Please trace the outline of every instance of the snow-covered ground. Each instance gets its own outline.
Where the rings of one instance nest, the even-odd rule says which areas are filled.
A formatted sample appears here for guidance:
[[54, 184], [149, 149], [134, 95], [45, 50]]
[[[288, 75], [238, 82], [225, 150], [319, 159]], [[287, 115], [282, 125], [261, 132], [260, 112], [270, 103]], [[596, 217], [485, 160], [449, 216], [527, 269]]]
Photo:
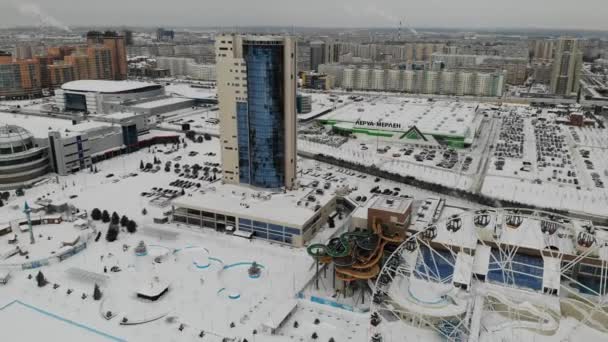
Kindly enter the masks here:
[[[319, 336], [318, 341], [368, 341], [369, 315], [313, 304], [307, 299], [295, 299], [300, 291], [306, 298], [313, 295], [366, 310], [360, 293], [344, 296], [332, 287], [331, 267], [320, 281], [321, 289], [313, 287], [314, 263], [304, 250], [258, 240], [247, 240], [210, 230], [170, 223], [161, 225], [153, 224], [153, 218], [163, 217], [172, 208], [170, 203], [163, 207], [153, 202], [159, 188], [180, 193], [182, 188], [169, 184], [177, 179], [195, 184], [184, 190], [187, 197], [211, 183], [209, 179], [187, 178], [183, 171], [175, 172], [175, 164], [220, 167], [220, 145], [217, 137], [202, 143], [187, 142], [187, 147], [157, 146], [95, 164], [98, 173], [86, 171], [63, 177], [50, 176], [46, 183], [26, 190], [23, 197], [11, 196], [0, 209], [0, 223], [23, 218], [22, 206], [26, 200], [31, 204], [42, 198], [52, 200], [54, 204], [70, 203], [89, 214], [94, 207], [127, 216], [138, 224], [139, 230], [134, 235], [122, 230], [117, 241], [110, 243], [103, 238], [108, 225], [95, 221], [95, 228], [103, 233], [99, 242], [90, 242], [85, 250], [66, 260], [40, 269], [51, 283], [39, 289], [33, 278], [39, 270], [13, 271], [8, 284], [0, 286], [0, 330], [33, 341], [44, 335], [52, 335], [56, 340], [69, 341], [85, 336], [87, 340], [172, 341], [194, 341], [205, 330], [205, 341], [221, 341], [222, 337], [245, 337], [250, 341], [311, 341], [313, 332]], [[539, 167], [537, 160], [537, 145], [531, 118], [525, 106], [510, 108], [525, 115], [523, 158], [511, 158], [502, 170], [495, 169], [496, 156], [490, 156], [501, 119], [489, 117], [482, 124], [484, 128], [471, 149], [457, 150], [457, 161], [451, 169], [438, 166], [446, 149], [437, 149], [435, 160], [417, 161], [414, 156], [434, 148], [358, 139], [335, 147], [300, 139], [297, 146], [302, 151], [327, 154], [461, 189], [480, 189], [485, 194], [539, 205], [605, 215], [608, 196], [605, 190], [593, 186], [593, 179], [608, 180], [604, 130], [583, 128], [560, 129], [566, 144], [563, 153], [573, 161], [564, 171], [574, 171], [585, 187], [579, 190], [573, 185], [552, 179], [554, 165]], [[348, 185], [353, 191], [347, 196], [357, 204], [357, 197], [370, 196], [372, 187], [414, 197], [414, 211], [427, 197], [444, 197], [448, 203], [443, 212], [443, 217], [462, 212], [460, 208], [480, 208], [476, 204], [353, 171], [304, 158], [298, 158], [298, 176], [302, 184], [316, 180], [331, 183], [331, 189]], [[17, 232], [20, 243], [30, 254], [30, 259], [17, 254], [5, 263], [24, 262], [55, 255], [62, 241], [72, 241], [82, 232], [70, 223], [35, 226], [37, 244], [30, 245], [28, 232]], [[390, 324], [386, 341], [433, 341], [439, 337], [428, 330], [394, 322]], [[200, 124], [217, 113], [187, 109], [167, 119], [166, 128], [178, 130], [180, 124], [192, 120], [191, 125], [204, 131], [219, 127], [215, 125], [205, 126]], [[297, 309], [273, 337], [262, 333], [260, 327], [287, 302], [297, 300]], [[103, 301], [92, 300], [94, 282], [73, 276], [68, 270], [74, 268], [110, 277], [102, 286]], [[157, 291], [159, 284], [169, 284], [169, 292], [153, 303], [137, 298], [137, 291]], [[511, 340], [506, 331], [482, 334], [482, 340]], [[336, 232], [326, 226], [313, 241], [324, 243]], [[140, 171], [140, 163], [152, 162], [156, 157], [160, 171], [146, 172]], [[591, 340], [597, 340], [597, 333], [575, 322], [573, 326]], [[250, 278], [247, 271], [253, 261], [262, 266], [260, 278]], [[149, 250], [147, 256], [136, 256], [133, 249], [142, 240]], [[0, 254], [11, 247], [7, 241], [15, 234], [0, 237]], [[542, 341], [544, 337], [517, 330], [522, 339]], [[146, 324], [120, 325], [125, 316], [128, 323], [153, 320]], [[530, 160], [530, 170], [522, 172], [523, 160]], [[375, 145], [391, 147], [384, 153], [378, 153]], [[593, 160], [594, 170], [585, 167], [585, 159]], [[169, 160], [172, 164], [168, 173], [163, 167]], [[581, 149], [590, 151], [588, 159], [581, 154]], [[464, 168], [467, 157], [472, 158], [468, 168]], [[160, 234], [154, 229], [167, 230], [168, 234]], [[119, 267], [121, 272], [111, 272], [111, 267]], [[113, 319], [103, 318], [109, 310]], [[543, 179], [542, 185], [533, 182], [538, 178]], [[167, 122], [172, 119], [183, 120], [172, 124]], [[39, 325], [39, 330], [27, 329]], [[366, 291], [365, 304], [370, 298]]]
[[[314, 275], [313, 260], [302, 250], [257, 240], [250, 241], [212, 231], [171, 224], [163, 225], [164, 229], [178, 231], [178, 238], [172, 239], [147, 232], [154, 217], [161, 217], [170, 207], [159, 207], [149, 203], [154, 197], [141, 196], [154, 191], [152, 187], [182, 191], [168, 184], [177, 179], [188, 180], [205, 186], [208, 182], [198, 179], [187, 179], [174, 172], [174, 165], [219, 163], [219, 139], [214, 139], [201, 143], [187, 142], [187, 146], [176, 151], [169, 146], [160, 145], [131, 154], [97, 163], [98, 173], [87, 171], [64, 177], [50, 176], [48, 182], [25, 191], [25, 197], [17, 197], [13, 194], [0, 210], [2, 222], [23, 218], [22, 208], [24, 200], [33, 203], [39, 198], [50, 199], [56, 204], [71, 203], [81, 210], [89, 212], [94, 208], [125, 215], [137, 222], [139, 230], [135, 235], [122, 231], [117, 242], [109, 243], [104, 240], [106, 224], [94, 221], [96, 228], [103, 232], [100, 242], [92, 242], [85, 250], [65, 261], [41, 269], [51, 284], [37, 289], [34, 279], [26, 279], [29, 274], [35, 275], [37, 271], [14, 271], [8, 285], [0, 287], [2, 294], [1, 306], [17, 300], [62, 318], [119, 338], [134, 341], [159, 338], [169, 341], [189, 341], [197, 337], [202, 329], [223, 336], [246, 336], [251, 340], [251, 332], [258, 328], [277, 304], [294, 297]], [[364, 341], [367, 318], [363, 315], [310, 304], [307, 299], [301, 299], [295, 314], [276, 337], [257, 335], [255, 341], [283, 341], [286, 337], [306, 341], [314, 331], [323, 339]], [[376, 182], [373, 178], [307, 159], [299, 159], [302, 182], [317, 180], [332, 182], [332, 188], [346, 184], [358, 188], [349, 196], [368, 195], [371, 187], [402, 188], [402, 192], [420, 199], [433, 195], [429, 192], [383, 180]], [[34, 232], [43, 236], [36, 245], [29, 245], [28, 232], [18, 233], [19, 239], [33, 256], [30, 260], [50, 256], [57, 250], [61, 241], [70, 241], [81, 232], [70, 223], [36, 226]], [[157, 303], [144, 303], [134, 296], [155, 274], [170, 283], [170, 292]], [[73, 267], [111, 277], [102, 287], [106, 299], [103, 303], [92, 300], [93, 283], [77, 279], [65, 272]], [[264, 266], [261, 278], [253, 280], [247, 276], [247, 266], [238, 266], [219, 272], [221, 265], [210, 258], [221, 260], [224, 265], [255, 261]], [[167, 313], [164, 318], [144, 325], [123, 326], [118, 323], [124, 316], [133, 321], [149, 319]], [[141, 172], [140, 163], [152, 162], [155, 157], [161, 161], [159, 172]], [[136, 258], [132, 249], [142, 240], [148, 245], [149, 256]], [[64, 340], [70, 340], [71, 327], [56, 335]], [[159, 255], [167, 255], [162, 264], [152, 264], [152, 258]], [[48, 321], [54, 326], [56, 318], [43, 314], [36, 319]], [[111, 311], [118, 316], [109, 321], [102, 317], [103, 312]], [[318, 235], [323, 240], [331, 236], [333, 231], [327, 228]], [[195, 263], [209, 261], [210, 268], [196, 269]], [[163, 169], [167, 160], [173, 164], [169, 173]], [[187, 196], [199, 188], [195, 186], [185, 190]], [[10, 263], [26, 261], [20, 256], [16, 256]], [[123, 271], [116, 273], [108, 270], [116, 265]], [[469, 203], [453, 199], [458, 205], [473, 206]], [[21, 327], [35, 324], [24, 318]], [[175, 323], [166, 323], [166, 317], [176, 317]], [[0, 238], [0, 243], [5, 243], [13, 234]], [[230, 299], [227, 294], [239, 294], [239, 299]], [[321, 319], [322, 323], [315, 326], [313, 316]], [[293, 328], [293, 320], [298, 320], [301, 328]], [[336, 175], [329, 181], [325, 175], [330, 172]], [[181, 332], [177, 329], [182, 322], [186, 328]], [[70, 296], [66, 294], [68, 287], [74, 291]], [[52, 283], [60, 284], [59, 288], [53, 290]], [[123, 251], [123, 245], [129, 245], [128, 251]], [[80, 299], [83, 293], [87, 294], [87, 299]], [[229, 328], [233, 320], [236, 328]], [[218, 294], [222, 287], [228, 289]], [[178, 253], [167, 252], [180, 249]], [[325, 293], [314, 294], [325, 297]]]
[[[51, 283], [43, 288], [37, 288], [34, 279], [27, 279], [28, 274], [36, 275], [38, 270], [15, 272], [10, 284], [2, 288], [3, 298], [1, 305], [16, 299], [73, 320], [97, 327], [116, 336], [137, 341], [162, 336], [161, 340], [188, 340], [194, 338], [203, 330], [217, 333], [222, 336], [251, 336], [252, 331], [258, 328], [277, 304], [295, 297], [295, 292], [310, 276], [309, 265], [312, 261], [304, 251], [274, 246], [261, 241], [251, 241], [210, 231], [198, 231], [180, 230], [177, 238], [161, 240], [146, 232], [143, 226], [138, 233], [132, 234], [121, 232], [117, 241], [110, 243], [102, 239], [98, 242], [93, 242], [81, 253], [61, 263], [41, 269]], [[92, 297], [93, 283], [69, 275], [66, 270], [73, 267], [110, 276], [110, 280], [102, 286], [105, 301], [94, 301]], [[169, 292], [157, 302], [149, 302], [136, 298], [136, 292], [151, 282], [154, 275], [170, 283]], [[170, 324], [163, 319], [149, 324], [124, 327], [118, 324], [124, 317], [133, 322], [150, 319], [165, 314], [176, 317], [176, 323]], [[222, 268], [237, 263], [254, 261], [263, 266], [261, 278], [252, 279], [247, 275], [248, 265]], [[192, 263], [208, 253], [213, 260], [208, 268], [199, 269]], [[142, 239], [148, 246], [148, 256], [136, 256], [132, 249]], [[117, 314], [117, 318], [107, 321], [100, 316], [108, 311]], [[160, 264], [153, 261], [155, 256], [169, 253]], [[104, 266], [109, 270], [113, 266], [121, 267], [121, 271], [104, 273]], [[177, 326], [182, 323], [188, 327], [182, 332], [177, 331]], [[231, 299], [227, 296], [238, 292], [239, 299]], [[26, 327], [34, 322], [25, 320], [21, 323]], [[75, 290], [71, 295], [65, 294], [68, 288]], [[81, 293], [86, 293], [88, 297], [81, 300]], [[56, 290], [50, 284], [60, 284]], [[131, 246], [124, 252], [123, 245]], [[237, 325], [233, 328], [229, 327], [231, 322]], [[26, 233], [19, 237], [26, 239]]]

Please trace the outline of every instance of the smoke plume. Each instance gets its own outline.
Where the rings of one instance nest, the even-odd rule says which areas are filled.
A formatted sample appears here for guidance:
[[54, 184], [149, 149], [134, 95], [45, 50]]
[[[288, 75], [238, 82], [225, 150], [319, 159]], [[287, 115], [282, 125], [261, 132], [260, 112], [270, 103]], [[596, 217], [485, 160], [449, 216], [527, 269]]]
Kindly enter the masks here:
[[38, 25], [43, 26], [50, 27], [54, 27], [66, 31], [70, 32], [71, 31], [68, 26], [64, 24], [57, 19], [47, 14], [41, 9], [39, 5], [32, 3], [23, 3], [19, 4], [16, 4], [16, 8], [18, 9], [20, 13], [36, 20]]

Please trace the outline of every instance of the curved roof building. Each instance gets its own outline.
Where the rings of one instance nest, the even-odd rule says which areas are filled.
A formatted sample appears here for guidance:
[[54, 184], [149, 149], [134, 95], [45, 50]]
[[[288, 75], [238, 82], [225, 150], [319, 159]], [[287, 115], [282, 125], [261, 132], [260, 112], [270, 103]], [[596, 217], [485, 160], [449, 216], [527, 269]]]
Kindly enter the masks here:
[[46, 147], [38, 147], [31, 133], [20, 126], [9, 125], [0, 126], [0, 188], [18, 187], [25, 183], [36, 179], [46, 174], [50, 170], [50, 166], [48, 154]]
[[126, 94], [147, 92], [153, 90], [160, 90], [164, 87], [158, 84], [134, 81], [123, 81], [101, 80], [78, 80], [65, 83], [60, 87], [65, 91], [88, 92], [107, 94]]

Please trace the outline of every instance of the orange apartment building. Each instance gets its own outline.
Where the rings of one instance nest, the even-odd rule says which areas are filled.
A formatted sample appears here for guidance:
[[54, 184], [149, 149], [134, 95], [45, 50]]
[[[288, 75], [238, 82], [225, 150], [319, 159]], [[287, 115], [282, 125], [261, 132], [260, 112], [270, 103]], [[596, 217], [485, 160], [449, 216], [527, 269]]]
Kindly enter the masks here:
[[0, 52], [0, 99], [12, 99], [38, 97], [42, 95], [42, 89], [55, 88], [69, 81], [85, 79], [126, 80], [128, 69], [126, 57], [126, 45], [124, 36], [119, 35], [115, 32], [109, 31], [104, 33], [92, 31], [87, 34], [87, 45], [83, 47], [70, 46], [48, 47], [46, 56], [37, 56], [32, 59], [16, 59], [9, 53]]

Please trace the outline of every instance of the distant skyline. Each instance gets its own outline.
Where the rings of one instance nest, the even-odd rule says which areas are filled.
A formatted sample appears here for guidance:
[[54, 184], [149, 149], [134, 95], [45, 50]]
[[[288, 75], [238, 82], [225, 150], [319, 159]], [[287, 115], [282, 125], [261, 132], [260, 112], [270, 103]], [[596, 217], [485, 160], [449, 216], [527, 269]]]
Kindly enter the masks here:
[[287, 26], [316, 27], [397, 27], [402, 20], [404, 27], [470, 28], [475, 29], [510, 28], [530, 29], [535, 28], [588, 30], [608, 30], [608, 21], [606, 17], [608, 6], [604, 0], [554, 0], [550, 1], [544, 0], [427, 0], [423, 1], [379, 0], [372, 2], [365, 0], [307, 0], [303, 1], [285, 0], [178, 0], [162, 1], [140, 0], [59, 0], [40, 2], [9, 0], [1, 0], [0, 5], [0, 27], [7, 27], [44, 24], [58, 27], [81, 26], [196, 26], [204, 27], [221, 26]]

